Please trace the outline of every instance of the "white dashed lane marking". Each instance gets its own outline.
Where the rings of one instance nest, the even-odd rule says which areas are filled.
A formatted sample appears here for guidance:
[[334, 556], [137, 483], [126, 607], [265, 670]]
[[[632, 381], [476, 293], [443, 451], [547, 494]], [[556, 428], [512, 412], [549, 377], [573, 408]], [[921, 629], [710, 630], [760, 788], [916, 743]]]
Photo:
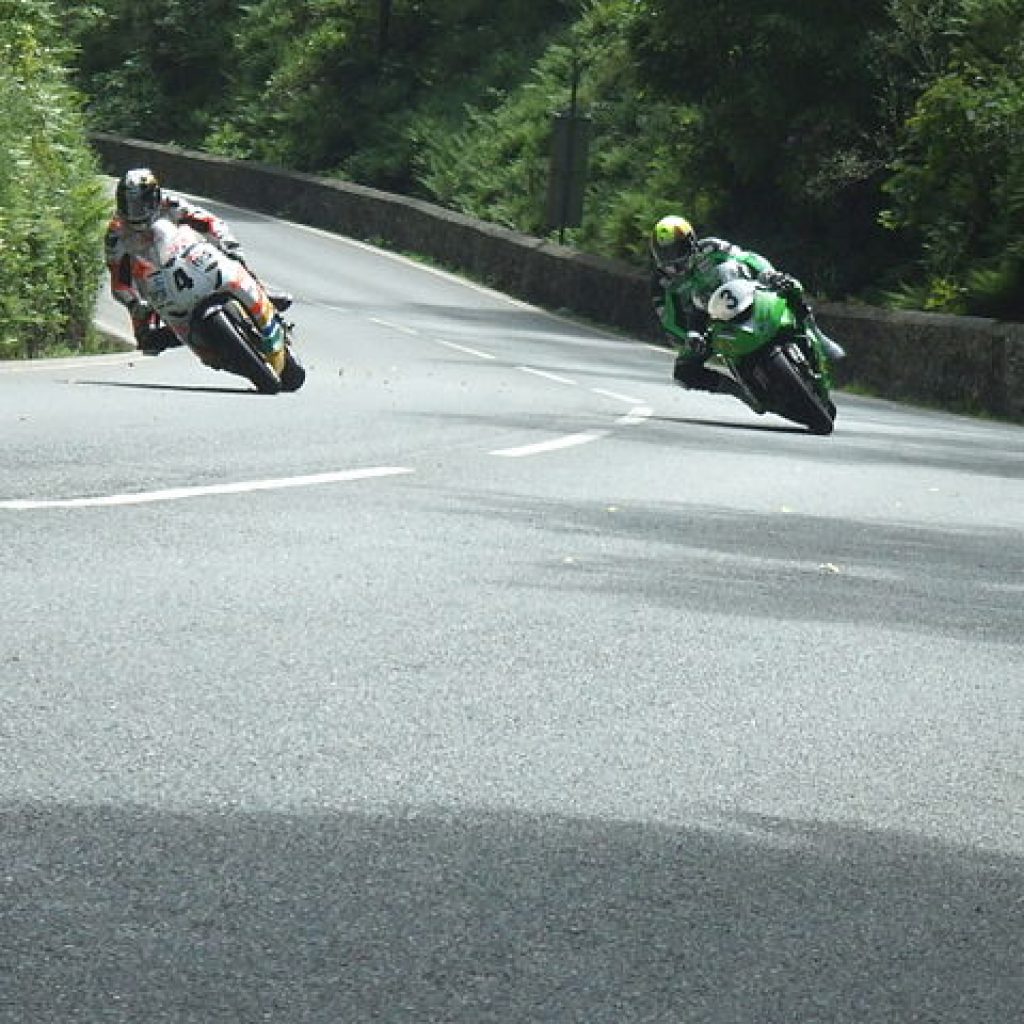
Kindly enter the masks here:
[[523, 457], [572, 447], [598, 440], [608, 435], [608, 431], [594, 431], [566, 435], [533, 444], [510, 448], [491, 450], [489, 454], [496, 456], [511, 458]]
[[635, 398], [611, 391], [599, 388], [591, 388], [592, 393], [609, 398], [616, 401], [620, 401], [634, 406], [638, 406], [642, 404], [640, 399]]
[[412, 336], [418, 336], [420, 332], [416, 329], [375, 317], [368, 317], [369, 321], [383, 327], [390, 329]]
[[[511, 458], [525, 457], [577, 446], [601, 439], [610, 435], [613, 431], [605, 429], [575, 433], [527, 445], [493, 450], [488, 453], [495, 456]], [[637, 425], [651, 416], [652, 410], [645, 406], [639, 406], [615, 421], [616, 425], [623, 426]]]
[[519, 366], [515, 367], [522, 372], [532, 375], [557, 383], [573, 386], [579, 386], [577, 382], [569, 378], [547, 371], [537, 369], [527, 366]]
[[435, 339], [437, 343], [450, 349], [485, 360], [495, 360], [496, 356], [473, 348], [452, 342], [439, 339]]

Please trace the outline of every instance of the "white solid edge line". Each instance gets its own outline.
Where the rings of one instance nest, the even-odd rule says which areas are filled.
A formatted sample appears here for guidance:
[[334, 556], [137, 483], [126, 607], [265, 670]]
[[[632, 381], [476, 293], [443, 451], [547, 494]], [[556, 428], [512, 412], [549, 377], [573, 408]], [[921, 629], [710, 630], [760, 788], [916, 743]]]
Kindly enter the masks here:
[[20, 360], [0, 361], [0, 374], [16, 374], [38, 372], [53, 372], [82, 370], [100, 366], [125, 365], [138, 360], [140, 356], [139, 351], [134, 349], [123, 352], [66, 357], [44, 358], [29, 360]]
[[23, 511], [30, 510], [65, 508], [113, 507], [179, 500], [215, 495], [224, 495], [311, 486], [412, 473], [413, 469], [402, 467], [374, 467], [364, 469], [329, 472], [285, 478], [238, 482], [205, 486], [185, 487], [143, 492], [60, 499], [17, 499], [0, 501], [0, 509]]

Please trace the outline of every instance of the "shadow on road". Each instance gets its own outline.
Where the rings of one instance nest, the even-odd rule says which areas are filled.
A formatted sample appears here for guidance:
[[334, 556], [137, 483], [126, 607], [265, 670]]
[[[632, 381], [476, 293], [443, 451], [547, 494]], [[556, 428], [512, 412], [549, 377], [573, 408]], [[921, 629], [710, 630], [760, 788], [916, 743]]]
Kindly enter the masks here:
[[1020, 860], [941, 845], [906, 835], [770, 819], [738, 820], [717, 831], [502, 813], [413, 809], [381, 817], [353, 814], [164, 813], [133, 806], [76, 807], [9, 805], [0, 817], [0, 1020], [22, 1024], [62, 1021], [160, 1021], [487, 1022], [579, 1021], [594, 1024], [709, 1022], [977, 1023], [1024, 1020]]
[[717, 428], [732, 431], [747, 431], [755, 433], [811, 435], [810, 431], [805, 427], [789, 424], [772, 417], [768, 419], [749, 422], [738, 422], [734, 420], [684, 417], [652, 416], [650, 422]]
[[[998, 432], [986, 436], [973, 432], [961, 437], [950, 431], [936, 432], [924, 421], [890, 433], [864, 427], [862, 422], [850, 422], [845, 415], [848, 409], [856, 410], [861, 402], [844, 395], [837, 399], [839, 408], [834, 435], [818, 438], [805, 429], [792, 424], [788, 431], [776, 416], [769, 422], [751, 420], [744, 424], [728, 418], [723, 407], [723, 419], [660, 415], [651, 417], [647, 424], [654, 429], [630, 433], [630, 439], [637, 443], [663, 444], [667, 436], [681, 449], [704, 450], [709, 442], [705, 428], [747, 429], [752, 440], [760, 431], [767, 442], [772, 435], [789, 432], [804, 436], [808, 444], [800, 448], [801, 457], [822, 462], [869, 466], [921, 468], [1008, 479], [1024, 479], [1024, 462], [1020, 447], [1008, 444], [1005, 436]], [[756, 447], [755, 452], [768, 454], [788, 452], [774, 447]], [[748, 415], [742, 405], [736, 404], [735, 416]]]
[[155, 383], [91, 380], [75, 380], [75, 384], [88, 386], [133, 389], [152, 390], [167, 392], [189, 392], [205, 394], [259, 395], [263, 397], [254, 387], [214, 387], [190, 385], [176, 385]]
[[[959, 636], [1017, 647], [1020, 643], [1020, 583], [1024, 569], [1018, 529], [961, 530], [952, 546], [946, 529], [790, 513], [737, 511], [710, 506], [652, 502], [619, 508], [611, 517], [603, 504], [525, 498], [517, 494], [463, 495], [466, 506], [460, 514], [495, 523], [501, 519], [527, 524], [554, 537], [569, 537], [578, 557], [569, 569], [563, 565], [532, 585], [604, 594], [616, 593], [675, 612], [691, 610], [764, 620], [887, 624], [941, 637]], [[637, 542], [657, 555], [639, 558]]]

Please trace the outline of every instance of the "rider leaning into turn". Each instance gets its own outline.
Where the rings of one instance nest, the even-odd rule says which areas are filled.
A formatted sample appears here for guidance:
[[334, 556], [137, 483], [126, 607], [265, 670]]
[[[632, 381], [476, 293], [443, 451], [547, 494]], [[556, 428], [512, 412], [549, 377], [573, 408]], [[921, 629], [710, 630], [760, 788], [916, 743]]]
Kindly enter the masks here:
[[[156, 175], [148, 168], [135, 168], [124, 173], [117, 183], [115, 194], [116, 211], [108, 225], [105, 240], [105, 259], [110, 275], [110, 287], [114, 298], [129, 310], [136, 342], [144, 354], [155, 355], [182, 342], [141, 297], [134, 286], [134, 269], [137, 261], [146, 259], [152, 239], [151, 226], [160, 217], [191, 227], [227, 255], [245, 265], [242, 247], [225, 221], [201, 207], [162, 189]], [[274, 308], [284, 310], [291, 300], [286, 296], [268, 296], [261, 287], [259, 293], [238, 295], [268, 342], [275, 345], [285, 328]]]
[[[800, 282], [789, 275], [776, 270], [766, 258], [722, 239], [711, 237], [698, 239], [690, 222], [680, 215], [669, 215], [660, 219], [653, 228], [650, 245], [652, 260], [651, 285], [652, 302], [661, 325], [678, 349], [673, 374], [677, 383], [686, 388], [733, 395], [750, 405], [750, 400], [740, 386], [730, 377], [704, 366], [711, 354], [707, 333], [709, 322], [707, 302], [720, 283], [716, 268], [730, 259], [747, 268], [751, 278], [779, 292], [786, 299], [798, 320], [803, 322], [812, 316]], [[842, 358], [843, 350], [821, 334], [830, 358]], [[759, 406], [752, 406], [755, 412], [764, 412]]]

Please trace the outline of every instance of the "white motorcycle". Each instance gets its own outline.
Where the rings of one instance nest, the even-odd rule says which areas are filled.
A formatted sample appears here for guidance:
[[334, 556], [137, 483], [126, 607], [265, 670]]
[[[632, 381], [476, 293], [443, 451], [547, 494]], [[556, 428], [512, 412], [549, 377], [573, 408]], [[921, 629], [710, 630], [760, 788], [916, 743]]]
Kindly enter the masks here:
[[247, 378], [263, 394], [297, 390], [305, 381], [305, 370], [293, 354], [287, 327], [275, 345], [267, 342], [246, 307], [256, 302], [271, 302], [262, 285], [241, 262], [230, 258], [191, 227], [159, 217], [152, 226], [154, 262], [140, 258], [135, 273], [135, 285], [142, 296], [171, 330], [208, 366]]

